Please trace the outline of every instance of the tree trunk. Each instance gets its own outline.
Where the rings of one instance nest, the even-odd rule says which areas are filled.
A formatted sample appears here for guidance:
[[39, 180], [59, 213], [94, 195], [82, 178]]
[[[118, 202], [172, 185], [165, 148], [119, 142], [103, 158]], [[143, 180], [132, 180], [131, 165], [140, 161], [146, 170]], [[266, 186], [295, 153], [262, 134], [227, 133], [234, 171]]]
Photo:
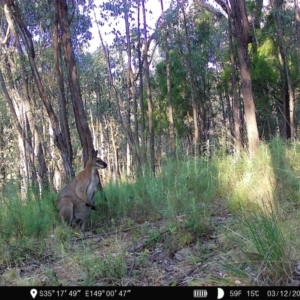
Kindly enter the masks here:
[[174, 125], [173, 110], [173, 106], [171, 90], [171, 72], [170, 67], [169, 50], [167, 36], [167, 27], [164, 10], [163, 5], [163, 0], [161, 0], [162, 21], [164, 25], [163, 27], [162, 34], [163, 44], [165, 52], [166, 57], [165, 62], [166, 60], [167, 85], [168, 110], [169, 132], [169, 152], [172, 157], [175, 153], [175, 138]]
[[32, 35], [28, 31], [22, 20], [21, 21], [19, 15], [12, 13], [12, 11], [16, 11], [16, 9], [11, 1], [6, 0], [5, 2], [4, 11], [7, 11], [6, 15], [10, 20], [14, 20], [14, 22], [18, 30], [15, 37], [16, 41], [20, 37], [16, 35], [20, 35], [27, 53], [27, 55], [32, 72], [34, 81], [40, 97], [46, 110], [54, 132], [57, 145], [61, 153], [63, 161], [66, 174], [72, 174], [72, 167], [70, 159], [67, 152], [66, 145], [62, 136], [57, 118], [50, 102], [47, 98], [44, 89], [40, 76], [35, 63], [34, 56], [35, 58], [32, 39]]
[[294, 111], [294, 93], [291, 82], [290, 76], [290, 72], [288, 64], [288, 56], [283, 35], [283, 30], [280, 13], [281, 9], [282, 2], [277, 0], [271, 2], [275, 10], [275, 20], [277, 27], [277, 36], [279, 48], [279, 61], [281, 65], [282, 69], [281, 73], [283, 78], [282, 79], [284, 95], [283, 96], [284, 103], [285, 125], [285, 133], [286, 139], [295, 140]]
[[[61, 131], [64, 139], [66, 143], [67, 150], [72, 164], [73, 158], [73, 151], [72, 147], [69, 127], [68, 122], [68, 118], [66, 106], [66, 102], [65, 93], [63, 73], [62, 63], [61, 56], [62, 58], [61, 47], [61, 40], [59, 34], [59, 21], [58, 8], [59, 7], [55, 6], [54, 22], [53, 39], [53, 43], [54, 59], [55, 69], [57, 77], [58, 91], [58, 95], [59, 111]], [[68, 182], [75, 176], [74, 172], [73, 174], [68, 174], [72, 177], [67, 179]]]
[[150, 158], [150, 166], [153, 173], [154, 175], [155, 173], [155, 161], [154, 140], [154, 133], [153, 114], [152, 93], [151, 89], [150, 78], [150, 74], [148, 58], [148, 45], [147, 28], [146, 15], [145, 4], [145, 0], [142, 0], [142, 9], [143, 13], [144, 29], [143, 27], [144, 33], [144, 50], [143, 54], [144, 64], [145, 73], [146, 87], [147, 94], [148, 114], [149, 138]]
[[146, 160], [146, 156], [145, 135], [145, 127], [146, 129], [145, 120], [145, 111], [144, 104], [143, 83], [143, 69], [142, 54], [141, 47], [142, 49], [141, 37], [140, 20], [141, 16], [140, 11], [140, 1], [142, 0], [137, 0], [137, 13], [138, 25], [137, 23], [138, 29], [138, 50], [137, 48], [138, 56], [139, 80], [139, 96], [140, 102], [141, 120], [141, 124], [140, 128], [141, 134], [140, 132], [141, 140], [141, 159], [143, 162]]
[[[18, 23], [14, 24], [11, 11], [9, 6], [5, 3], [4, 10], [5, 16], [8, 23], [8, 27], [15, 38], [15, 44], [18, 50], [19, 61], [21, 65], [22, 83], [22, 87], [19, 92], [15, 86], [15, 82], [11, 73], [11, 64], [9, 61], [9, 55], [4, 54], [3, 66], [9, 79], [8, 81], [8, 85], [12, 95], [17, 104], [24, 109], [23, 116], [25, 124], [23, 130], [27, 131], [27, 125], [29, 125], [30, 134], [26, 134], [26, 140], [31, 143], [29, 147], [25, 147], [28, 151], [29, 149], [28, 156], [32, 171], [32, 183], [36, 183], [36, 178], [38, 182], [40, 193], [42, 192], [43, 188], [48, 185], [47, 176], [47, 169], [42, 146], [41, 147], [40, 135], [36, 123], [36, 119], [34, 115], [30, 97], [29, 95], [28, 80], [28, 74], [26, 70], [24, 53], [17, 33], [19, 27], [17, 25], [21, 26], [22, 22], [18, 18]], [[36, 163], [32, 154], [37, 158], [38, 165], [36, 169]], [[32, 41], [28, 43], [32, 45]], [[29, 35], [28, 31], [24, 30]], [[31, 50], [32, 55], [33, 50]]]
[[129, 18], [128, 14], [129, 10], [129, 6], [130, 4], [125, 0], [124, 5], [125, 6], [124, 11], [124, 17], [126, 33], [127, 51], [127, 87], [128, 95], [129, 107], [130, 105], [131, 107], [130, 102], [132, 98], [133, 105], [133, 109], [134, 129], [134, 134], [135, 144], [137, 147], [138, 143], [138, 131], [137, 110], [137, 105], [135, 87], [134, 82], [134, 78], [132, 68], [132, 51], [131, 47], [130, 28]]
[[[105, 45], [101, 34], [100, 29], [97, 22], [97, 24], [98, 34], [100, 39], [101, 45], [103, 49], [105, 57], [108, 75], [108, 79], [110, 91], [110, 95], [115, 97], [117, 109], [118, 117], [120, 122], [121, 128], [127, 140], [127, 143], [129, 143], [130, 148], [136, 159], [139, 166], [141, 163], [140, 158], [136, 148], [135, 143], [132, 137], [131, 129], [127, 127], [127, 129], [123, 121], [120, 103], [121, 103], [121, 97], [116, 87], [115, 88], [114, 80], [112, 74], [111, 66], [110, 62], [109, 51]], [[94, 10], [95, 20], [96, 18], [97, 20], [95, 11]]]
[[83, 103], [82, 98], [75, 60], [74, 53], [72, 46], [70, 28], [68, 17], [68, 11], [67, 0], [55, 0], [55, 5], [57, 9], [60, 28], [61, 32], [62, 43], [64, 51], [64, 55], [67, 67], [68, 74], [68, 78], [70, 89], [75, 119], [76, 125], [80, 140], [83, 152], [83, 156], [84, 164], [85, 165], [91, 154], [94, 148], [91, 132], [89, 128]]
[[[231, 22], [232, 22], [231, 18], [228, 18], [228, 33], [229, 37], [230, 59], [231, 64], [232, 82], [232, 94], [233, 92], [232, 98], [233, 108], [234, 130], [234, 135], [235, 141], [234, 139], [237, 154], [239, 154], [242, 148], [242, 143], [240, 131], [239, 112], [239, 108], [236, 77], [236, 72], [235, 67], [236, 63], [235, 61], [233, 43], [232, 39], [233, 39]], [[226, 3], [228, 17], [230, 14], [230, 9], [228, 5], [228, 3]]]
[[24, 118], [24, 114], [16, 110], [15, 106], [7, 90], [3, 76], [0, 70], [0, 78], [1, 88], [5, 99], [9, 107], [12, 116], [17, 127], [18, 135], [19, 162], [20, 182], [19, 181], [22, 200], [26, 194], [29, 179], [28, 168], [29, 168], [28, 163], [28, 150], [33, 152], [31, 141], [27, 138], [26, 134], [26, 130], [24, 127], [24, 123], [21, 118]]
[[186, 16], [184, 6], [184, 4], [181, 4], [181, 8], [183, 15], [184, 29], [185, 35], [185, 39], [187, 50], [187, 59], [188, 75], [190, 83], [191, 95], [193, 113], [194, 131], [194, 147], [195, 155], [198, 156], [200, 152], [200, 130], [198, 120], [199, 113], [198, 110], [198, 105], [196, 100], [194, 84], [194, 80], [193, 73], [191, 57], [192, 56], [190, 43], [187, 26]]
[[299, 7], [298, 0], [294, 0], [295, 19], [295, 27], [296, 35], [298, 46], [299, 48], [300, 46], [300, 18]]
[[259, 144], [259, 138], [256, 118], [255, 107], [252, 89], [252, 83], [250, 75], [249, 66], [249, 59], [247, 45], [248, 47], [249, 33], [249, 24], [245, 7], [245, 0], [230, 0], [232, 11], [232, 15], [234, 22], [237, 44], [240, 67], [242, 87], [242, 91], [244, 102], [245, 116], [248, 144], [250, 156], [255, 156], [256, 151]]
[[[138, 133], [137, 109], [137, 104], [135, 88], [134, 79], [132, 68], [132, 53], [131, 44], [130, 31], [129, 14], [128, 16], [130, 5], [127, 0], [124, 0], [124, 17], [126, 33], [127, 53], [127, 106], [127, 122], [128, 130], [132, 131], [131, 130], [131, 100], [133, 105], [133, 113], [134, 127], [133, 138], [132, 138], [136, 151], [132, 152], [133, 154], [139, 152]], [[131, 156], [130, 153], [131, 151], [129, 143], [127, 149], [129, 157]], [[131, 160], [131, 159], [126, 162], [130, 163], [136, 161], [135, 159]], [[128, 168], [127, 172], [130, 172], [131, 165], [127, 165]], [[136, 168], [139, 168], [139, 164], [137, 164]]]

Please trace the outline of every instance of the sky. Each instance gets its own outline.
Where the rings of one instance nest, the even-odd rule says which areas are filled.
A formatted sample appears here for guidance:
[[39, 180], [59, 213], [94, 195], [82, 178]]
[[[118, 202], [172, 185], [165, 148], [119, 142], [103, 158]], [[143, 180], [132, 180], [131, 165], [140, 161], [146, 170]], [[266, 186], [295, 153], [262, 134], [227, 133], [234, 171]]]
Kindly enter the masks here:
[[[161, 14], [161, 7], [160, 0], [148, 0], [145, 6], [147, 10], [151, 8], [152, 14], [147, 13], [147, 22], [151, 29], [155, 27], [156, 20], [157, 21]], [[99, 39], [97, 27], [94, 20], [94, 14], [92, 14], [93, 26], [91, 31], [93, 37], [91, 41], [90, 40], [90, 45], [88, 49], [89, 52], [94, 52], [99, 46], [100, 48], [100, 41]], [[103, 25], [105, 26], [100, 27], [101, 33], [106, 44], [111, 44], [113, 40], [113, 34], [106, 34], [111, 31], [111, 29], [108, 25], [108, 24]], [[125, 32], [125, 27], [123, 19], [119, 25], [119, 30]], [[168, 9], [170, 4], [170, 0], [164, 0], [164, 10]], [[98, 7], [96, 11], [98, 22], [100, 18], [100, 12]], [[96, 4], [102, 4], [103, 2], [107, 2], [107, 0], [100, 0], [96, 2], [98, 3]]]
[[[147, 22], [149, 27], [155, 29], [155, 24], [161, 14], [161, 7], [160, 0], [148, 0], [146, 3], [146, 9], [151, 9], [152, 14], [147, 13]], [[93, 21], [92, 34], [93, 38], [90, 42], [90, 45], [88, 49], [89, 52], [94, 52], [99, 46], [100, 48], [100, 43], [96, 24]], [[109, 45], [112, 44], [113, 38], [113, 34], [105, 34], [112, 30], [109, 28], [108, 24], [106, 24], [100, 29], [105, 43]], [[97, 19], [100, 20], [100, 12], [99, 5], [109, 1], [114, 2], [113, 0], [97, 0], [98, 8], [96, 9]], [[165, 12], [169, 8], [171, 0], [163, 0]], [[123, 19], [120, 24], [118, 29], [125, 32], [125, 27]], [[207, 0], [212, 6], [220, 8], [214, 0]], [[268, 0], [264, 0], [264, 6], [270, 1]], [[94, 15], [92, 12], [92, 18], [94, 21]], [[193, 0], [189, 0], [190, 4]]]

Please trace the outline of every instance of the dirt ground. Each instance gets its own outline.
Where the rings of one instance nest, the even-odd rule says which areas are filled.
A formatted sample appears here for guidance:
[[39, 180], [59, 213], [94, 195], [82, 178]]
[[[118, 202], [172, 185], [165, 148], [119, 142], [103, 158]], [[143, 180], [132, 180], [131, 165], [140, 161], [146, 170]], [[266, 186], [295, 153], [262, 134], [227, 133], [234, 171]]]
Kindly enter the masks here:
[[[80, 286], [85, 285], [100, 286], [207, 286], [225, 284], [244, 285], [237, 279], [229, 278], [222, 269], [222, 253], [220, 253], [220, 244], [219, 231], [222, 224], [228, 221], [232, 216], [223, 210], [215, 212], [212, 216], [212, 226], [199, 235], [184, 230], [173, 232], [171, 228], [166, 228], [162, 221], [152, 222], [145, 221], [132, 227], [106, 232], [97, 233], [89, 231], [82, 237], [74, 236], [69, 239], [69, 249], [58, 250], [61, 246], [56, 232], [50, 236], [38, 259], [34, 259], [35, 254], [28, 252], [22, 261], [13, 266], [2, 265], [1, 269], [2, 279], [1, 285], [29, 285], [33, 284], [43, 286]], [[109, 256], [111, 264], [107, 263], [107, 268], [113, 268], [108, 272], [104, 270], [100, 272], [92, 271], [99, 258], [99, 263], [103, 262]], [[126, 265], [124, 275], [120, 274], [121, 267], [114, 262], [114, 257]], [[81, 259], [81, 255], [94, 258], [91, 265], [86, 265]], [[187, 216], [178, 216], [179, 223]]]

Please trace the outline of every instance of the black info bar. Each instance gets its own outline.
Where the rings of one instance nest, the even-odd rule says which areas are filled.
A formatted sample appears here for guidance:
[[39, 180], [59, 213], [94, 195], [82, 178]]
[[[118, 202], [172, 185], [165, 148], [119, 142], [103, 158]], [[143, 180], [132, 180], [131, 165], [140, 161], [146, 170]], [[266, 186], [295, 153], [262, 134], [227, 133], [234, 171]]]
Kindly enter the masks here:
[[227, 287], [210, 287], [159, 287], [138, 287], [134, 286], [120, 287], [13, 287], [0, 287], [2, 295], [5, 295], [5, 299], [15, 299], [15, 297], [22, 300], [31, 299], [95, 299], [105, 298], [124, 299], [141, 299], [146, 298], [151, 299], [155, 299], [159, 297], [174, 299], [242, 299], [285, 299], [300, 298], [300, 287]]

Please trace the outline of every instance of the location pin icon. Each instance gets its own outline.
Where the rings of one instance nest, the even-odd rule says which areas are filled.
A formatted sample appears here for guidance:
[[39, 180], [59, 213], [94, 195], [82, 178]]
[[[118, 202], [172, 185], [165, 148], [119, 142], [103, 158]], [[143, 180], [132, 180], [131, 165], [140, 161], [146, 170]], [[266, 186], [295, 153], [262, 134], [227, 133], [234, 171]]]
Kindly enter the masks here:
[[36, 289], [32, 289], [31, 288], [30, 293], [33, 299], [37, 296], [37, 290]]

